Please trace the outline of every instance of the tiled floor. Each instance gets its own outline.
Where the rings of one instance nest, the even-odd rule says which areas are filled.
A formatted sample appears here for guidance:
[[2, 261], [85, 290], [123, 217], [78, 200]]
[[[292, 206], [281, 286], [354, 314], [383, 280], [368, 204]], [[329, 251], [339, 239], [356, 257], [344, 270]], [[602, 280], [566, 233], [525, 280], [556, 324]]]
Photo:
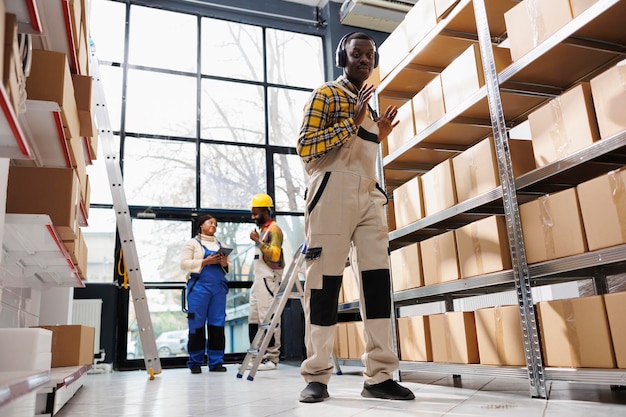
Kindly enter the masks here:
[[187, 369], [165, 370], [151, 381], [145, 371], [133, 371], [86, 375], [84, 385], [60, 412], [56, 415], [60, 417], [81, 416], [99, 417], [104, 416], [229, 416], [238, 417], [261, 416], [342, 417], [352, 416], [367, 417], [415, 415], [433, 417], [437, 416], [480, 417], [502, 416], [511, 417], [573, 417], [578, 416], [591, 417], [626, 416], [626, 391], [611, 391], [609, 386], [548, 382], [550, 397], [549, 401], [530, 398], [527, 381], [473, 376], [463, 376], [457, 388], [451, 376], [423, 373], [403, 373], [403, 383], [415, 392], [416, 401], [393, 401], [361, 398], [360, 393], [363, 381], [359, 367], [342, 367], [343, 375], [333, 375], [329, 385], [330, 399], [322, 403], [306, 404], [298, 402], [298, 394], [305, 387], [297, 366], [281, 364], [276, 371], [258, 372], [254, 381], [236, 378], [237, 367], [229, 364], [227, 373], [207, 373], [205, 367], [202, 374], [192, 376]]

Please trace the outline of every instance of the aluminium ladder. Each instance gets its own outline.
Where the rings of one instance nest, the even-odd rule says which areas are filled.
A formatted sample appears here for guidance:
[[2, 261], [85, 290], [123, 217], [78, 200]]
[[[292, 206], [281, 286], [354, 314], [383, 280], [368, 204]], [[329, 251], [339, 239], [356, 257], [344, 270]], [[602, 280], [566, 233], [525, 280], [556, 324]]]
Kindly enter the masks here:
[[95, 53], [95, 48], [92, 43], [90, 54], [90, 62], [93, 81], [93, 93], [96, 104], [96, 117], [99, 137], [103, 151], [116, 217], [116, 223], [124, 259], [126, 273], [130, 287], [130, 291], [133, 302], [146, 369], [152, 381], [154, 374], [161, 374], [161, 366], [153, 330], [138, 259], [132, 228], [130, 214], [123, 186], [123, 179], [117, 153], [114, 148], [114, 140], [105, 100], [105, 96], [99, 69], [99, 63]]
[[[304, 262], [306, 250], [306, 244], [302, 243], [298, 248], [296, 254], [288, 268], [274, 297], [266, 315], [258, 330], [244, 359], [238, 370], [237, 378], [242, 378], [250, 362], [251, 366], [247, 378], [249, 381], [253, 381], [264, 354], [276, 330], [280, 325], [282, 313], [286, 304], [288, 299], [299, 299], [302, 305], [304, 306], [303, 300], [304, 292], [298, 276]], [[341, 373], [337, 359], [333, 356], [334, 364], [339, 374]]]

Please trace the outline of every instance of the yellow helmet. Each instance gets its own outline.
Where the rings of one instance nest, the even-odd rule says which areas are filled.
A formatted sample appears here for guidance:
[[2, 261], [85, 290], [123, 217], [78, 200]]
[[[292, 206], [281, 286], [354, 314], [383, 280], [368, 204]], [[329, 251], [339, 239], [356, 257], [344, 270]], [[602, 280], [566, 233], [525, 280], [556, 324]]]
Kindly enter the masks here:
[[267, 194], [257, 194], [253, 196], [251, 204], [252, 207], [273, 207], [273, 202], [271, 197]]

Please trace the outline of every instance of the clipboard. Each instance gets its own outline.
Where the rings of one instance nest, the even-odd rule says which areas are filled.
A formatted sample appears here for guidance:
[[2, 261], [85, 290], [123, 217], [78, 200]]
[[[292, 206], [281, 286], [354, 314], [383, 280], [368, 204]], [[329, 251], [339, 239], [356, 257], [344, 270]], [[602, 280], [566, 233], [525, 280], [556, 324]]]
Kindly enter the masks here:
[[224, 256], [229, 256], [229, 255], [233, 250], [232, 248], [224, 247], [220, 247], [218, 251], [216, 252], [219, 254], [226, 255]]

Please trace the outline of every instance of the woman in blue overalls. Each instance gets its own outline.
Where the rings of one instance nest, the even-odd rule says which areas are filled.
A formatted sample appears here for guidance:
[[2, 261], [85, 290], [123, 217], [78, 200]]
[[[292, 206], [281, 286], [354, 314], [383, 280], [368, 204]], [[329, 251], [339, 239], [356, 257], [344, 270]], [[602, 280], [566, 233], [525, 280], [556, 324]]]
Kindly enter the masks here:
[[225, 343], [224, 327], [226, 314], [225, 309], [228, 286], [225, 274], [228, 270], [228, 257], [217, 253], [222, 244], [214, 236], [217, 225], [216, 219], [210, 215], [202, 215], [196, 221], [196, 236], [184, 245], [181, 257], [181, 268], [189, 273], [187, 277], [187, 297], [189, 336], [187, 349], [189, 355], [188, 366], [193, 374], [201, 373], [201, 367], [206, 352], [208, 359], [208, 367], [210, 372], [226, 372], [223, 362]]

